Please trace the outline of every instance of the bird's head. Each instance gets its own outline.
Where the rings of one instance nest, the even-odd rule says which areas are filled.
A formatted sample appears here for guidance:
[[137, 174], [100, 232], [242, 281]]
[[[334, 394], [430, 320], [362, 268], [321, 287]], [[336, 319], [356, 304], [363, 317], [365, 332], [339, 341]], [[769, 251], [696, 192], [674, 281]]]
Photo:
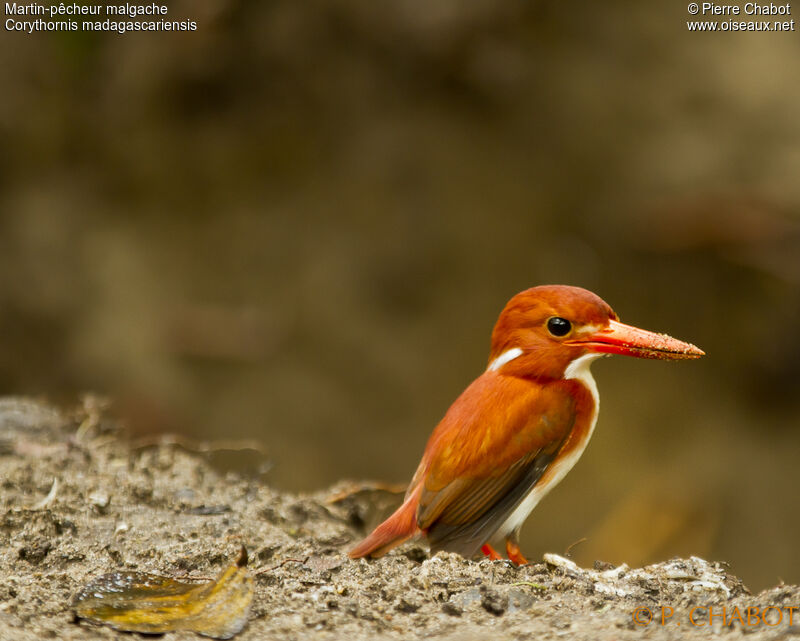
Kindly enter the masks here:
[[554, 285], [534, 287], [512, 297], [500, 315], [493, 331], [489, 370], [501, 370], [505, 374], [529, 377], [562, 378], [570, 365], [582, 357], [616, 354], [655, 359], [687, 359], [701, 357], [705, 353], [695, 346], [664, 335], [623, 324], [609, 305], [590, 291], [577, 287]]

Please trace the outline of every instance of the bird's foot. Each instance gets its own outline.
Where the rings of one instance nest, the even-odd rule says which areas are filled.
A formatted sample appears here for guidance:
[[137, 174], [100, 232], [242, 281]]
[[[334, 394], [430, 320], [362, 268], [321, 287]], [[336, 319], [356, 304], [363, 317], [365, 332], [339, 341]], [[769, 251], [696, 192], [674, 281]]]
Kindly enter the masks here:
[[519, 546], [516, 542], [507, 539], [506, 544], [507, 558], [517, 565], [525, 565], [529, 563], [522, 553]]
[[481, 547], [481, 552], [491, 560], [502, 560], [503, 558], [491, 545], [487, 543]]

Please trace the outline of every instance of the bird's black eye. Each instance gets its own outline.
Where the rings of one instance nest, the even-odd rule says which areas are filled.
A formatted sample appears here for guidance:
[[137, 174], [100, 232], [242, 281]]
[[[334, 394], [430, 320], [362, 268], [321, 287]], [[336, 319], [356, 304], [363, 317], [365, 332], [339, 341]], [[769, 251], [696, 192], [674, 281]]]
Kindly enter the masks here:
[[547, 322], [547, 329], [553, 336], [562, 337], [569, 333], [572, 327], [570, 321], [560, 317], [550, 317]]

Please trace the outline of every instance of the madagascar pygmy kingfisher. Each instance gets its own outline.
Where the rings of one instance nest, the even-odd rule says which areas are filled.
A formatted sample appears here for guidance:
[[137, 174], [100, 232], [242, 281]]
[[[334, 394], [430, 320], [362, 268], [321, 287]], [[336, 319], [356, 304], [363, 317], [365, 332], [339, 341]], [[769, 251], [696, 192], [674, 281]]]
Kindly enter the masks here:
[[493, 546], [504, 541], [508, 558], [517, 563], [527, 563], [518, 545], [520, 527], [536, 505], [569, 471], [587, 446], [597, 420], [599, 403], [597, 387], [588, 367], [599, 356], [617, 354], [654, 359], [690, 359], [705, 355], [698, 347], [670, 337], [623, 324], [611, 307], [596, 295], [582, 288], [563, 286], [542, 286], [528, 289], [511, 298], [500, 315], [492, 333], [489, 366], [454, 402], [430, 437], [402, 506], [349, 553], [351, 557], [379, 556], [413, 536], [424, 533], [433, 552], [446, 549], [470, 557], [481, 551], [493, 558], [501, 558]]

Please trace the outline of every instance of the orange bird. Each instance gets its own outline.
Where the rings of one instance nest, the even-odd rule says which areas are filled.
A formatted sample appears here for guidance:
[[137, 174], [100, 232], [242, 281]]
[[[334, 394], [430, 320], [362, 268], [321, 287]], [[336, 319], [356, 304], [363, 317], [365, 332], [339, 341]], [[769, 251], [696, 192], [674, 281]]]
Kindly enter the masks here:
[[454, 402], [430, 437], [420, 463], [408, 489], [402, 506], [350, 552], [350, 557], [380, 556], [414, 535], [425, 534], [433, 552], [446, 549], [472, 558], [479, 550], [494, 559], [502, 558], [494, 548], [504, 541], [508, 558], [517, 564], [526, 563], [518, 544], [521, 526], [534, 507], [569, 471], [587, 446], [597, 420], [599, 403], [597, 387], [588, 367], [599, 356], [617, 354], [654, 359], [691, 359], [705, 355], [699, 348], [670, 337], [623, 324], [609, 305], [596, 295], [582, 288], [563, 286], [538, 286], [519, 293], [508, 302], [493, 329], [488, 367]]

